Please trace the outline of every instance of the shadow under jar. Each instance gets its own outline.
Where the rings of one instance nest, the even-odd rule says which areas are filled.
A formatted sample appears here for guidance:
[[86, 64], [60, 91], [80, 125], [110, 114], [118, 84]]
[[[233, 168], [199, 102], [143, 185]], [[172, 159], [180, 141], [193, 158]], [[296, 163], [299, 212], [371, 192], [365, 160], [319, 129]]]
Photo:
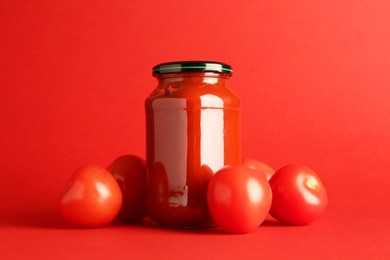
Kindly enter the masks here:
[[240, 100], [228, 86], [228, 81], [233, 72], [229, 65], [217, 62], [203, 61], [185, 61], [183, 62], [170, 62], [157, 65], [153, 69], [153, 75], [158, 81], [158, 86], [145, 101], [147, 146], [146, 153], [148, 183], [147, 190], [147, 210], [149, 218], [163, 225], [173, 227], [205, 227], [213, 225], [207, 206], [207, 185], [213, 174], [225, 165], [241, 164], [240, 113]]

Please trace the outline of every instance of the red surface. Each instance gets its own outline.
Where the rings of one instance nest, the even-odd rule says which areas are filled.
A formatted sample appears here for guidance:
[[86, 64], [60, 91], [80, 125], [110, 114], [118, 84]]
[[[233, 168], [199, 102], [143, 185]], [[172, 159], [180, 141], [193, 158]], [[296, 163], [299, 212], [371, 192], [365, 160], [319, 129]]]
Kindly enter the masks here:
[[[211, 258], [295, 258], [389, 259], [390, 215], [390, 170], [388, 157], [390, 153], [390, 2], [385, 0], [333, 1], [168, 1], [28, 1], [17, 0], [0, 2], [0, 206], [0, 259], [73, 258], [143, 258], [168, 257], [172, 259]], [[124, 226], [113, 225], [102, 229], [72, 229], [57, 217], [55, 208], [58, 198], [72, 173], [80, 164], [95, 163], [105, 166], [120, 154], [129, 153], [145, 156], [144, 100], [157, 83], [151, 76], [151, 67], [161, 61], [203, 59], [225, 61], [236, 69], [231, 84], [241, 98], [243, 109], [242, 129], [243, 155], [268, 162], [274, 169], [289, 163], [307, 164], [321, 176], [329, 194], [329, 207], [323, 218], [307, 227], [286, 227], [270, 223], [247, 235], [227, 235], [215, 230], [176, 230], [162, 229], [152, 224]]]

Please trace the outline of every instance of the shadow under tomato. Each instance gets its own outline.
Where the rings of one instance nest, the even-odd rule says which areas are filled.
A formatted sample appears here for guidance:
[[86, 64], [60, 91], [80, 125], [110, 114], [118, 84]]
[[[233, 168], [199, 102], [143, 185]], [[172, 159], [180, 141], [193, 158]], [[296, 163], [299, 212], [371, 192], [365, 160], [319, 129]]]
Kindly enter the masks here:
[[[196, 228], [181, 228], [165, 226], [160, 225], [150, 220], [144, 220], [141, 222], [137, 223], [132, 227], [136, 226], [153, 230], [153, 232], [164, 232], [175, 233], [186, 234], [191, 235], [189, 234], [206, 235], [243, 235], [248, 234], [253, 232], [246, 233], [240, 234], [242, 233], [230, 233], [225, 231], [219, 227], [215, 226], [216, 227]], [[275, 220], [265, 220], [258, 228], [259, 230], [264, 229], [271, 227], [273, 228], [278, 227], [284, 228], [285, 227], [291, 227], [293, 226], [286, 225]]]
[[308, 226], [306, 225], [291, 225], [279, 222], [279, 221], [269, 218], [271, 219], [267, 219], [262, 223], [261, 227], [275, 227], [292, 228], [302, 228]]
[[155, 231], [166, 232], [170, 232], [186, 234], [225, 234], [227, 233], [217, 227], [174, 227], [161, 225], [148, 218], [147, 218], [135, 223], [125, 224], [127, 223], [117, 223], [114, 225], [121, 226], [127, 226], [132, 228], [136, 227], [149, 229]]
[[285, 226], [284, 224], [274, 219], [267, 219], [260, 225], [263, 226]]
[[16, 208], [8, 211], [1, 216], [1, 223], [10, 227], [26, 227], [37, 228], [60, 229], [67, 229], [71, 227], [63, 221], [56, 210], [51, 208]]

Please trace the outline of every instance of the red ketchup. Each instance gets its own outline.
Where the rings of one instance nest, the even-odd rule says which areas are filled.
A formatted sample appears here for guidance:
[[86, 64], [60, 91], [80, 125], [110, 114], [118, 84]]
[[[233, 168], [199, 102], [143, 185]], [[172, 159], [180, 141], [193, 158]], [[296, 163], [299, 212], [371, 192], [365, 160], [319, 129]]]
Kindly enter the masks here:
[[217, 62], [201, 61], [186, 61], [184, 62], [172, 62], [160, 64], [153, 68], [153, 75], [158, 79], [158, 86], [145, 101], [146, 117], [147, 145], [147, 167], [148, 185], [147, 208], [148, 216], [153, 220], [165, 226], [178, 227], [203, 227], [213, 225], [207, 207], [206, 195], [208, 182], [215, 172], [226, 165], [240, 164], [241, 160], [240, 133], [240, 100], [227, 85], [232, 72], [230, 65]]

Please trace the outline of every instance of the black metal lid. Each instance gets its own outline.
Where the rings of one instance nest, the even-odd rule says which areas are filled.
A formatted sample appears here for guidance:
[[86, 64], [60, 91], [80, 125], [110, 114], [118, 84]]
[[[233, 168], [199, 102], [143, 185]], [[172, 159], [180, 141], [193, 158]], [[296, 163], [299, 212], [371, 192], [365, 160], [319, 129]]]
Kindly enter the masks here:
[[230, 65], [223, 63], [211, 61], [177, 61], [175, 62], [168, 62], [159, 64], [153, 67], [153, 75], [160, 74], [168, 73], [183, 72], [217, 72], [225, 74], [230, 76], [233, 71]]

